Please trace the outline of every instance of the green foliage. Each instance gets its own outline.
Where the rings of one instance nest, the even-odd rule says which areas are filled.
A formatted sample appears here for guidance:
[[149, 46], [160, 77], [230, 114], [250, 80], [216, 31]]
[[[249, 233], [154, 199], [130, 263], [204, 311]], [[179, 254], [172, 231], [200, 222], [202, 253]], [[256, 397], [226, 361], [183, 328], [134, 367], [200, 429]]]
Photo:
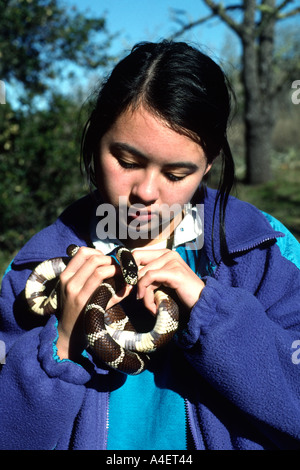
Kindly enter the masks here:
[[284, 155], [273, 155], [274, 175], [272, 181], [264, 184], [253, 186], [246, 185], [241, 182], [237, 183], [237, 189], [236, 196], [243, 200], [251, 203], [260, 209], [272, 215], [283, 223], [291, 232], [300, 243], [300, 194], [299, 190], [300, 172], [300, 166], [299, 162], [298, 151], [292, 149]]
[[[78, 133], [82, 126], [79, 122], [79, 106], [75, 96], [80, 92], [80, 85], [72, 89], [73, 99], [54, 92], [52, 86], [54, 80], [59, 82], [69, 65], [86, 71], [106, 66], [109, 60], [107, 51], [112, 37], [107, 31], [104, 17], [90, 18], [77, 11], [76, 7], [68, 7], [60, 0], [0, 0], [0, 79], [18, 93], [18, 98], [22, 92], [18, 110], [13, 109], [7, 100], [0, 108], [0, 252], [1, 273], [5, 268], [5, 263], [34, 233], [52, 222], [66, 206], [86, 192], [84, 180], [79, 171], [79, 144]], [[38, 106], [39, 97], [43, 98], [44, 107]]]
[[49, 109], [32, 113], [19, 112], [15, 113], [6, 105], [0, 107], [0, 119], [4, 128], [0, 138], [0, 169], [1, 177], [0, 190], [1, 194], [0, 203], [0, 249], [4, 251], [12, 251], [20, 247], [38, 230], [51, 223], [68, 204], [82, 195], [86, 191], [83, 178], [79, 170], [79, 115], [78, 104], [60, 96], [54, 96], [49, 104]]
[[67, 10], [59, 0], [1, 0], [0, 5], [0, 75], [1, 79], [8, 82], [15, 80], [22, 83], [27, 92], [42, 93], [47, 87], [47, 78], [56, 78], [59, 64], [65, 66], [65, 61], [73, 62], [78, 66], [95, 68], [107, 63], [107, 48], [111, 39], [106, 31], [104, 18], [88, 18], [74, 8]]

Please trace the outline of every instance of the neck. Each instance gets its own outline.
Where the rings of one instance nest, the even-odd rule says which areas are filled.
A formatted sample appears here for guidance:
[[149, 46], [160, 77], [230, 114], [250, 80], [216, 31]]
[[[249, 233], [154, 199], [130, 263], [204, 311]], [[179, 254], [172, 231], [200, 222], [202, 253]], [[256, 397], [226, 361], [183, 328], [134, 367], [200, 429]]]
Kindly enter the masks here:
[[131, 249], [152, 246], [161, 242], [166, 241], [166, 247], [171, 249], [173, 242], [174, 235], [174, 231], [181, 221], [183, 217], [183, 213], [181, 212], [175, 216], [166, 226], [162, 226], [160, 231], [158, 237], [151, 239], [151, 233], [149, 232], [147, 238], [139, 238], [135, 240], [128, 238], [124, 243], [127, 248]]

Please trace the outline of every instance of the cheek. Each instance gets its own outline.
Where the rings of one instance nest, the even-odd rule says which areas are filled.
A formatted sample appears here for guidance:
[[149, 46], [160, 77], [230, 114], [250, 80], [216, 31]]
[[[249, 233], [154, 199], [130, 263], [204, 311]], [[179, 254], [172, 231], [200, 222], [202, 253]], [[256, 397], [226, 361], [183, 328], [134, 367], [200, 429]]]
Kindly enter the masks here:
[[97, 176], [98, 189], [104, 199], [108, 202], [114, 205], [118, 204], [119, 198], [121, 196], [127, 196], [128, 179], [124, 178], [124, 174], [123, 174], [121, 169], [117, 166], [115, 162], [110, 159], [104, 159], [99, 162]]
[[97, 166], [97, 180], [98, 188], [102, 196], [106, 195], [106, 199], [110, 199], [111, 193], [113, 189], [114, 185], [112, 184], [114, 177], [116, 182], [116, 176], [113, 174], [115, 173], [112, 168], [110, 168], [104, 160], [99, 159], [99, 162]]
[[196, 190], [192, 191], [190, 186], [187, 188], [179, 187], [178, 185], [177, 189], [174, 185], [174, 187], [164, 191], [164, 192], [161, 197], [161, 204], [165, 205], [170, 208], [173, 207], [179, 206], [183, 208], [185, 204], [189, 203]]
[[191, 180], [187, 181], [187, 183], [182, 185], [172, 192], [171, 196], [174, 200], [174, 202], [180, 203], [182, 206], [190, 202], [198, 188], [202, 180], [202, 178], [194, 178], [191, 182]]

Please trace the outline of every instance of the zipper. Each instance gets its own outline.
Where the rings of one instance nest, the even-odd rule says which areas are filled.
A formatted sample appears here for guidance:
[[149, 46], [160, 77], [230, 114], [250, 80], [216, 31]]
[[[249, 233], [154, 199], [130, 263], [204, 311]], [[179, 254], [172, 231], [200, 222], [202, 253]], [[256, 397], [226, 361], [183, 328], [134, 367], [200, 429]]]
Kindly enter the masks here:
[[184, 400], [185, 404], [186, 426], [186, 449], [189, 450], [198, 450], [202, 447], [198, 438], [198, 434], [194, 419], [193, 418], [193, 410], [192, 405], [188, 400], [186, 397]]
[[[193, 446], [193, 449], [198, 450], [205, 448], [204, 443], [201, 436], [201, 431], [198, 430], [196, 424], [197, 420], [193, 406], [191, 402], [185, 397], [184, 403], [185, 401], [186, 427], [186, 446], [189, 450], [189, 446]], [[235, 254], [244, 252], [249, 251], [259, 246], [264, 243], [268, 242], [284, 235], [279, 232], [276, 232], [276, 237], [274, 236], [265, 238], [262, 240], [244, 248], [234, 250], [229, 254]], [[217, 279], [220, 270], [222, 265], [222, 260], [220, 260], [218, 264], [214, 273], [214, 277]]]
[[277, 233], [277, 236], [268, 237], [261, 240], [251, 245], [244, 248], [238, 249], [233, 250], [230, 254], [241, 253], [239, 252], [249, 251], [259, 246], [260, 245], [272, 240], [276, 240], [278, 236], [279, 237], [283, 237], [284, 235], [279, 232], [275, 232]]
[[[284, 235], [279, 232], [276, 232], [276, 236], [268, 237], [261, 240], [251, 245], [239, 249], [235, 249], [230, 252], [230, 255], [232, 255], [240, 253], [249, 251], [265, 243], [270, 241], [274, 241], [279, 237], [283, 237]], [[215, 271], [214, 276], [217, 279], [218, 274], [221, 266], [222, 266], [222, 258], [218, 263]]]
[[108, 444], [108, 440], [109, 422], [109, 404], [110, 392], [107, 392], [106, 401], [106, 414], [105, 431], [104, 448], [106, 451], [107, 449]]

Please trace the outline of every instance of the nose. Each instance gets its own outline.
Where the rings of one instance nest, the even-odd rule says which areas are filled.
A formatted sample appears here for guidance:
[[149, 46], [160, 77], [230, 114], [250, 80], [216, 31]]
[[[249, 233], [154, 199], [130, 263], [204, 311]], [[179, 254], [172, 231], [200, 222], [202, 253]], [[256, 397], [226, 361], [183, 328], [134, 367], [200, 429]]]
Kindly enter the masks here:
[[138, 175], [138, 179], [134, 183], [132, 187], [132, 196], [137, 199], [141, 202], [146, 205], [153, 203], [158, 200], [160, 191], [159, 190], [159, 178], [154, 170], [146, 170]]

